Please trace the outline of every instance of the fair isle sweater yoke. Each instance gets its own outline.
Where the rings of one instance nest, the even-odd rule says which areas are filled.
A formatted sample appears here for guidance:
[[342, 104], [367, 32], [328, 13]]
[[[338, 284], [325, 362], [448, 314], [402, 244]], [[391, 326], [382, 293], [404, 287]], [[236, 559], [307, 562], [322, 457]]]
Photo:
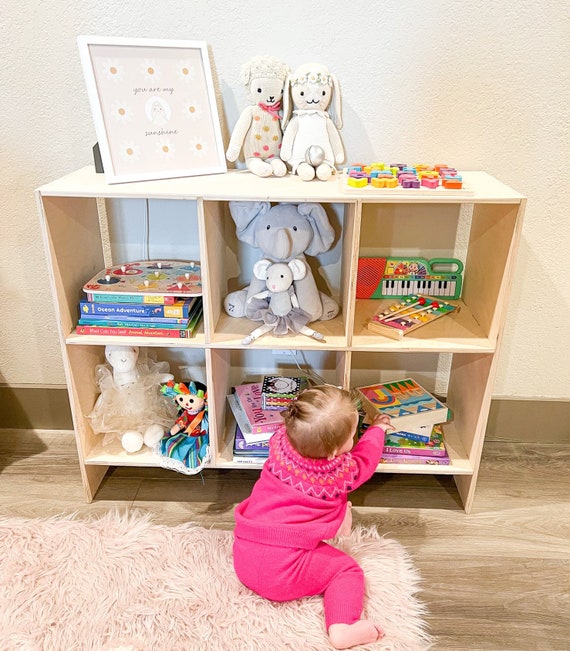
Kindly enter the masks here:
[[331, 460], [303, 458], [290, 444], [284, 426], [271, 437], [269, 457], [249, 498], [237, 505], [235, 512], [236, 523], [235, 536], [263, 544], [312, 549], [321, 541], [333, 538], [337, 533], [345, 514], [348, 493], [356, 489], [371, 477], [379, 462], [384, 446], [384, 429], [380, 427], [370, 427], [350, 452]]

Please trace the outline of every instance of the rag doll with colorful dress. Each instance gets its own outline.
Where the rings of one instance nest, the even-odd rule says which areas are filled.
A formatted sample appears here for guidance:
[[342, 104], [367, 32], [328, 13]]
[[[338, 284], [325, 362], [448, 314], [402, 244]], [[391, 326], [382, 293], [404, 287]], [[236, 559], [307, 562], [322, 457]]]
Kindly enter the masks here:
[[160, 440], [155, 449], [160, 465], [175, 470], [184, 474], [194, 474], [200, 471], [210, 459], [209, 440], [209, 429], [207, 395], [206, 387], [199, 382], [177, 383], [171, 381], [161, 387], [162, 393], [175, 401], [179, 408], [179, 415], [167, 435]]

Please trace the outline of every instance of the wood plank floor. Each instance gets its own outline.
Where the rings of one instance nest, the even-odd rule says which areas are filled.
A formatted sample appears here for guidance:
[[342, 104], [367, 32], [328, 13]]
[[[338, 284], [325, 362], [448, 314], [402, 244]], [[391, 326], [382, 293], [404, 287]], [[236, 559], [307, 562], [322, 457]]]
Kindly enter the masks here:
[[[570, 446], [486, 442], [472, 515], [464, 514], [451, 477], [378, 475], [353, 495], [355, 522], [377, 526], [382, 533], [403, 543], [411, 553], [423, 578], [422, 600], [429, 606], [429, 625], [437, 640], [435, 650], [549, 651], [570, 651]], [[64, 513], [95, 514], [114, 508], [124, 511], [135, 509], [151, 512], [156, 522], [172, 525], [189, 521], [205, 526], [232, 529], [234, 504], [247, 496], [258, 474], [255, 470], [207, 471], [200, 477], [187, 478], [167, 470], [116, 468], [109, 472], [93, 503], [85, 503], [72, 433], [66, 432], [14, 432], [0, 429], [0, 514], [8, 516], [42, 517]]]

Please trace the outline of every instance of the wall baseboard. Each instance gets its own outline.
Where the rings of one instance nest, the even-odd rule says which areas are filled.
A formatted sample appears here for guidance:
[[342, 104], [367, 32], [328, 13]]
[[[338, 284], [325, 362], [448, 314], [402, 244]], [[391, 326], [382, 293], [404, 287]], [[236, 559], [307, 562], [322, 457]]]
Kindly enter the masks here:
[[48, 387], [12, 387], [4, 385], [0, 387], [0, 428], [9, 429], [33, 429], [58, 430], [73, 429], [70, 405], [66, 388]]
[[[547, 443], [570, 443], [570, 401], [560, 401], [496, 399], [492, 401], [487, 428], [486, 440]], [[73, 429], [71, 414], [67, 391], [65, 388], [19, 387], [0, 386], [0, 429], [29, 429], [60, 430]]]

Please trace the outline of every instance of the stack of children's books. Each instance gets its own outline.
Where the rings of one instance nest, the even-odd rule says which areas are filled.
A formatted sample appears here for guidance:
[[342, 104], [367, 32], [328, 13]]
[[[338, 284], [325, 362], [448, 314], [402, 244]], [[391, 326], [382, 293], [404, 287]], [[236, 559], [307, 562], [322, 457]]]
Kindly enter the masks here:
[[392, 426], [396, 429], [387, 433], [381, 463], [392, 464], [415, 464], [450, 465], [450, 459], [446, 450], [444, 441], [443, 424], [451, 419], [451, 413], [447, 406], [432, 395], [410, 377], [401, 381], [365, 386], [358, 389], [362, 397], [362, 405], [367, 416], [364, 425], [379, 413], [390, 415]]
[[[264, 376], [261, 382], [248, 383], [234, 386], [231, 394], [226, 397], [236, 423], [233, 451], [234, 461], [245, 463], [267, 458], [269, 449], [269, 440], [276, 430], [284, 423], [280, 413], [295, 396], [308, 384], [307, 378], [302, 377], [274, 376]], [[283, 402], [283, 397], [287, 397], [287, 405]]]
[[167, 338], [188, 338], [194, 335], [203, 316], [201, 276], [201, 268], [198, 262], [182, 261], [138, 261], [104, 269], [84, 285], [85, 298], [79, 305], [80, 317], [76, 330], [76, 334], [89, 335], [162, 337]]

